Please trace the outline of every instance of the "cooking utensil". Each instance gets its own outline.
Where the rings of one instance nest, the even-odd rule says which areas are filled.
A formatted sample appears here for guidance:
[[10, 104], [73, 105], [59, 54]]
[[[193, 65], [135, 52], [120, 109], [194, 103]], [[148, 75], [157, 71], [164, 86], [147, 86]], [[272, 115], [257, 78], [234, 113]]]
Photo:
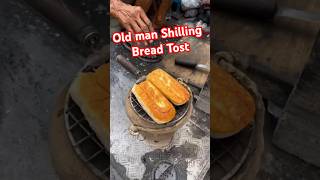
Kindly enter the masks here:
[[180, 53], [172, 55], [168, 55], [164, 56], [164, 57], [159, 64], [161, 64], [167, 72], [171, 73], [174, 76], [183, 78], [188, 84], [198, 88], [202, 89], [204, 85], [205, 85], [209, 75], [209, 73], [204, 73], [203, 71], [199, 71], [195, 69], [187, 68], [185, 68], [181, 66], [175, 64], [175, 59], [179, 58], [180, 59], [189, 59], [195, 61], [199, 64], [204, 64], [210, 66], [210, 44], [208, 41], [197, 39], [199, 38], [191, 37], [184, 37], [179, 40], [178, 43], [181, 44], [185, 43], [189, 43], [192, 50], [192, 51], [188, 52]]
[[198, 64], [198, 63], [188, 59], [184, 59], [176, 58], [175, 60], [175, 64], [178, 65], [183, 66], [189, 68], [195, 69], [206, 72], [210, 72], [210, 67], [204, 64]]
[[[133, 108], [133, 109], [138, 115], [141, 118], [147, 122], [152, 124], [152, 126], [156, 126], [154, 128], [172, 127], [173, 126], [179, 122], [187, 113], [192, 103], [192, 99], [193, 95], [190, 99], [186, 104], [179, 106], [175, 106], [176, 111], [176, 115], [173, 120], [167, 123], [163, 124], [158, 124], [154, 121], [152, 119], [143, 109], [142, 107], [132, 92], [130, 92], [128, 97], [130, 104]], [[120, 64], [127, 70], [131, 73], [136, 76], [137, 79], [136, 84], [137, 84], [145, 80], [147, 72], [143, 73], [134, 66], [128, 59], [121, 55], [118, 55], [116, 58], [117, 62]], [[188, 86], [181, 81], [183, 80], [177, 79], [179, 80], [181, 84], [185, 85], [188, 90], [192, 94], [191, 90], [187, 87]], [[150, 71], [151, 71], [155, 68], [151, 68]]]
[[[204, 112], [208, 114], [210, 114], [210, 90], [208, 84], [205, 84], [201, 89], [199, 96], [194, 95], [197, 100], [195, 106], [195, 107]], [[206, 72], [210, 72], [210, 67], [207, 65], [203, 64], [199, 64], [196, 62], [190, 59], [182, 58], [176, 58], [175, 60], [175, 64], [189, 68], [195, 69]]]
[[[113, 145], [111, 149], [112, 158], [110, 160], [112, 167], [111, 175], [115, 174], [119, 174], [122, 179], [151, 179], [158, 178], [164, 173], [167, 161], [169, 165], [173, 164], [176, 179], [193, 179], [198, 180], [202, 179], [207, 171], [210, 164], [208, 156], [210, 150], [209, 145], [210, 143], [208, 135], [209, 132], [203, 129], [197, 122], [202, 121], [209, 122], [208, 116], [201, 117], [195, 116], [190, 120], [190, 115], [193, 111], [192, 104], [186, 116], [173, 127], [161, 128], [154, 132], [155, 126], [145, 120], [142, 120], [133, 109], [129, 101], [129, 97], [125, 97], [125, 103], [126, 109], [118, 108], [123, 106], [123, 101], [121, 101], [128, 93], [133, 84], [128, 82], [132, 81], [134, 76], [129, 77], [126, 70], [118, 65], [110, 68], [111, 76], [115, 76], [122, 77], [115, 81], [110, 81], [111, 85], [111, 92], [118, 91], [110, 96], [113, 103], [110, 107], [111, 124], [110, 135], [110, 140]], [[146, 129], [147, 131], [142, 130], [134, 131], [135, 127], [131, 128], [129, 124], [134, 125], [138, 121], [133, 121], [134, 116], [142, 123], [151, 127]], [[190, 151], [194, 152], [196, 155], [189, 157]], [[158, 64], [148, 64], [149, 67]], [[158, 134], [163, 132], [170, 135]], [[195, 149], [202, 149], [199, 151], [193, 151]], [[186, 120], [187, 125], [183, 125]], [[140, 68], [139, 63], [136, 67]], [[197, 129], [194, 131], [190, 129]], [[144, 70], [140, 69], [144, 73]], [[126, 151], [121, 150], [126, 149]]]
[[320, 22], [320, 13], [304, 11], [291, 8], [283, 7], [279, 7], [276, 1], [277, 0], [215, 0], [214, 3], [214, 7], [218, 9], [227, 10], [231, 12], [243, 14], [252, 16], [257, 18], [268, 19], [273, 19], [279, 17], [283, 17], [295, 19], [304, 21], [319, 22]]
[[140, 104], [137, 100], [133, 93], [129, 93], [129, 98], [128, 98], [133, 109], [138, 115], [139, 117], [148, 122], [154, 126], [153, 128], [159, 129], [162, 128], [167, 127], [171, 127], [178, 123], [182, 118], [184, 118], [187, 113], [188, 112], [192, 102], [191, 100], [187, 103], [183, 105], [179, 106], [175, 106], [176, 111], [176, 115], [173, 120], [170, 121], [170, 122], [163, 124], [157, 124], [144, 110]]
[[116, 59], [119, 64], [123, 66], [123, 67], [138, 78], [142, 76], [143, 75], [141, 71], [134, 65], [130, 62], [128, 58], [126, 58], [122, 55], [117, 55]]

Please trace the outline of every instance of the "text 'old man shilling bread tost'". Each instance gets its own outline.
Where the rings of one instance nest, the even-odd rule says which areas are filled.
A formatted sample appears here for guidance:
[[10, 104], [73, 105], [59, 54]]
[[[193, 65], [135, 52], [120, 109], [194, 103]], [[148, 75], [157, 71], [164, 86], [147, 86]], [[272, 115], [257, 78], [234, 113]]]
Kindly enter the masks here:
[[174, 107], [168, 100], [152, 83], [147, 80], [135, 85], [134, 85], [131, 91], [135, 96], [142, 107], [146, 112], [153, 120], [159, 124], [161, 124], [166, 123], [170, 121], [175, 117], [176, 111]]
[[160, 69], [156, 69], [147, 75], [147, 80], [149, 81], [157, 87], [173, 104], [178, 105], [182, 105], [186, 103], [190, 98], [190, 94], [188, 90], [174, 78], [166, 72]]
[[104, 145], [107, 146], [109, 139], [109, 77], [108, 73], [109, 69], [109, 64], [104, 64], [93, 72], [80, 72], [72, 84], [69, 91], [72, 98], [80, 108], [86, 119], [89, 123], [91, 127], [95, 132], [97, 136]]
[[237, 133], [247, 126], [251, 122], [254, 120], [255, 112], [256, 111], [255, 102], [253, 98], [249, 92], [230, 74], [223, 70], [218, 65], [214, 64], [211, 68], [212, 74], [213, 72], [211, 87], [211, 105], [212, 111], [211, 116], [211, 130], [214, 136], [219, 137], [227, 137], [236, 133]]

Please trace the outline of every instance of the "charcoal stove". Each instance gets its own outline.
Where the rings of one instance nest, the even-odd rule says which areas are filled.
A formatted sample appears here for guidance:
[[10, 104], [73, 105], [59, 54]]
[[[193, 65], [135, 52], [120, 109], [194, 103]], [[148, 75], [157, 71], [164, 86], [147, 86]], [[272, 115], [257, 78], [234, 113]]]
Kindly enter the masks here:
[[264, 112], [265, 112], [263, 103], [262, 98], [258, 91], [254, 82], [250, 80], [247, 76], [237, 69], [226, 60], [218, 57], [214, 59], [222, 68], [234, 76], [252, 95], [256, 101], [256, 114], [253, 123], [239, 133], [231, 137], [224, 139], [210, 139], [213, 146], [211, 154], [211, 168], [210, 172], [213, 179], [222, 180], [237, 179], [241, 180], [245, 180], [250, 179], [243, 171], [248, 171], [248, 169], [252, 168], [250, 178], [256, 178], [255, 176], [259, 167], [262, 154], [263, 144], [263, 134]]
[[[181, 117], [190, 117], [181, 128], [178, 128], [173, 135], [168, 135], [170, 141], [156, 142], [152, 142], [153, 137], [148, 141], [140, 130], [134, 135], [135, 130], [131, 131], [132, 122], [128, 115], [129, 114], [142, 121], [142, 117], [146, 117], [143, 121], [151, 127], [155, 127], [155, 123], [148, 118], [138, 105], [134, 96], [130, 96], [130, 91], [132, 87], [137, 80], [135, 76], [130, 76], [127, 71], [115, 60], [110, 60], [110, 86], [111, 90], [110, 105], [110, 154], [111, 176], [115, 176], [124, 179], [155, 179], [167, 177], [168, 174], [177, 177], [176, 179], [187, 179], [202, 180], [208, 171], [210, 166], [210, 161], [208, 157], [210, 153], [210, 131], [207, 125], [209, 118], [203, 113], [193, 108], [193, 102], [190, 101], [190, 106], [181, 106]], [[184, 123], [182, 119], [177, 118], [170, 123], [163, 125], [156, 125], [159, 129], [178, 125], [175, 123]], [[112, 45], [110, 49], [115, 48], [121, 52], [122, 47]], [[110, 59], [116, 59], [116, 54]], [[153, 67], [144, 67], [147, 69]]]
[[173, 137], [175, 132], [180, 128], [190, 119], [193, 107], [193, 97], [192, 92], [188, 86], [180, 79], [177, 80], [188, 89], [189, 93], [191, 94], [190, 99], [186, 104], [179, 106], [175, 106], [176, 114], [172, 121], [164, 124], [158, 124], [154, 121], [152, 119], [143, 109], [132, 92], [131, 93], [131, 89], [128, 94], [128, 98], [126, 100], [126, 108], [128, 116], [133, 125], [129, 129], [132, 135], [140, 135], [147, 144], [160, 148], [165, 147], [169, 145]]

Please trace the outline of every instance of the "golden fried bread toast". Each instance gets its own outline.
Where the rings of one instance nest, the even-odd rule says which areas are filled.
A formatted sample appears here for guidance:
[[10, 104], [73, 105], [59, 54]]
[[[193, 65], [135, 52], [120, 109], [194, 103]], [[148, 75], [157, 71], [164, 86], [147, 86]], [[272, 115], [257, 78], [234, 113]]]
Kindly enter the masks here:
[[146, 112], [153, 120], [159, 124], [161, 124], [166, 123], [170, 121], [175, 117], [176, 111], [174, 107], [167, 99], [152, 83], [147, 80], [137, 84], [135, 84], [132, 89], [132, 92], [135, 96], [142, 107]]
[[212, 74], [213, 72], [211, 87], [211, 130], [214, 136], [221, 137], [226, 137], [234, 134], [240, 131], [251, 123], [254, 119], [256, 108], [254, 99], [251, 95], [233, 76], [219, 67], [218, 65], [214, 64], [211, 68]]
[[156, 69], [147, 75], [147, 80], [149, 81], [161, 91], [173, 104], [178, 105], [182, 105], [189, 101], [191, 95], [190, 94], [188, 90], [174, 78], [170, 75], [164, 71], [160, 69]]

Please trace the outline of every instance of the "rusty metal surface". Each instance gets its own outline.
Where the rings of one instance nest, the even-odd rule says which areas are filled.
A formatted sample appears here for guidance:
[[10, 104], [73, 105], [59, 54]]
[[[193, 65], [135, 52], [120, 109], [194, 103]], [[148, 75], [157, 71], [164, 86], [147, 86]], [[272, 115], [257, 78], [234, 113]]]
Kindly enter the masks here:
[[[111, 48], [111, 70], [110, 74], [111, 82], [111, 89], [110, 134], [111, 148], [110, 146], [111, 160], [111, 166], [122, 179], [153, 179], [156, 177], [165, 176], [169, 171], [178, 177], [177, 179], [203, 179], [210, 165], [209, 155], [210, 151], [209, 122], [209, 117], [195, 109], [189, 122], [176, 132], [171, 144], [164, 149], [155, 149], [146, 144], [137, 137], [130, 135], [128, 128], [132, 125], [127, 116], [125, 109], [125, 98], [129, 90], [136, 81], [134, 77], [119, 65], [115, 60], [117, 53], [124, 53], [122, 48], [117, 52], [113, 45]], [[136, 63], [140, 69], [145, 69], [149, 68], [147, 64], [142, 63]], [[170, 165], [167, 170], [163, 170], [163, 166], [166, 168], [168, 161]]]

